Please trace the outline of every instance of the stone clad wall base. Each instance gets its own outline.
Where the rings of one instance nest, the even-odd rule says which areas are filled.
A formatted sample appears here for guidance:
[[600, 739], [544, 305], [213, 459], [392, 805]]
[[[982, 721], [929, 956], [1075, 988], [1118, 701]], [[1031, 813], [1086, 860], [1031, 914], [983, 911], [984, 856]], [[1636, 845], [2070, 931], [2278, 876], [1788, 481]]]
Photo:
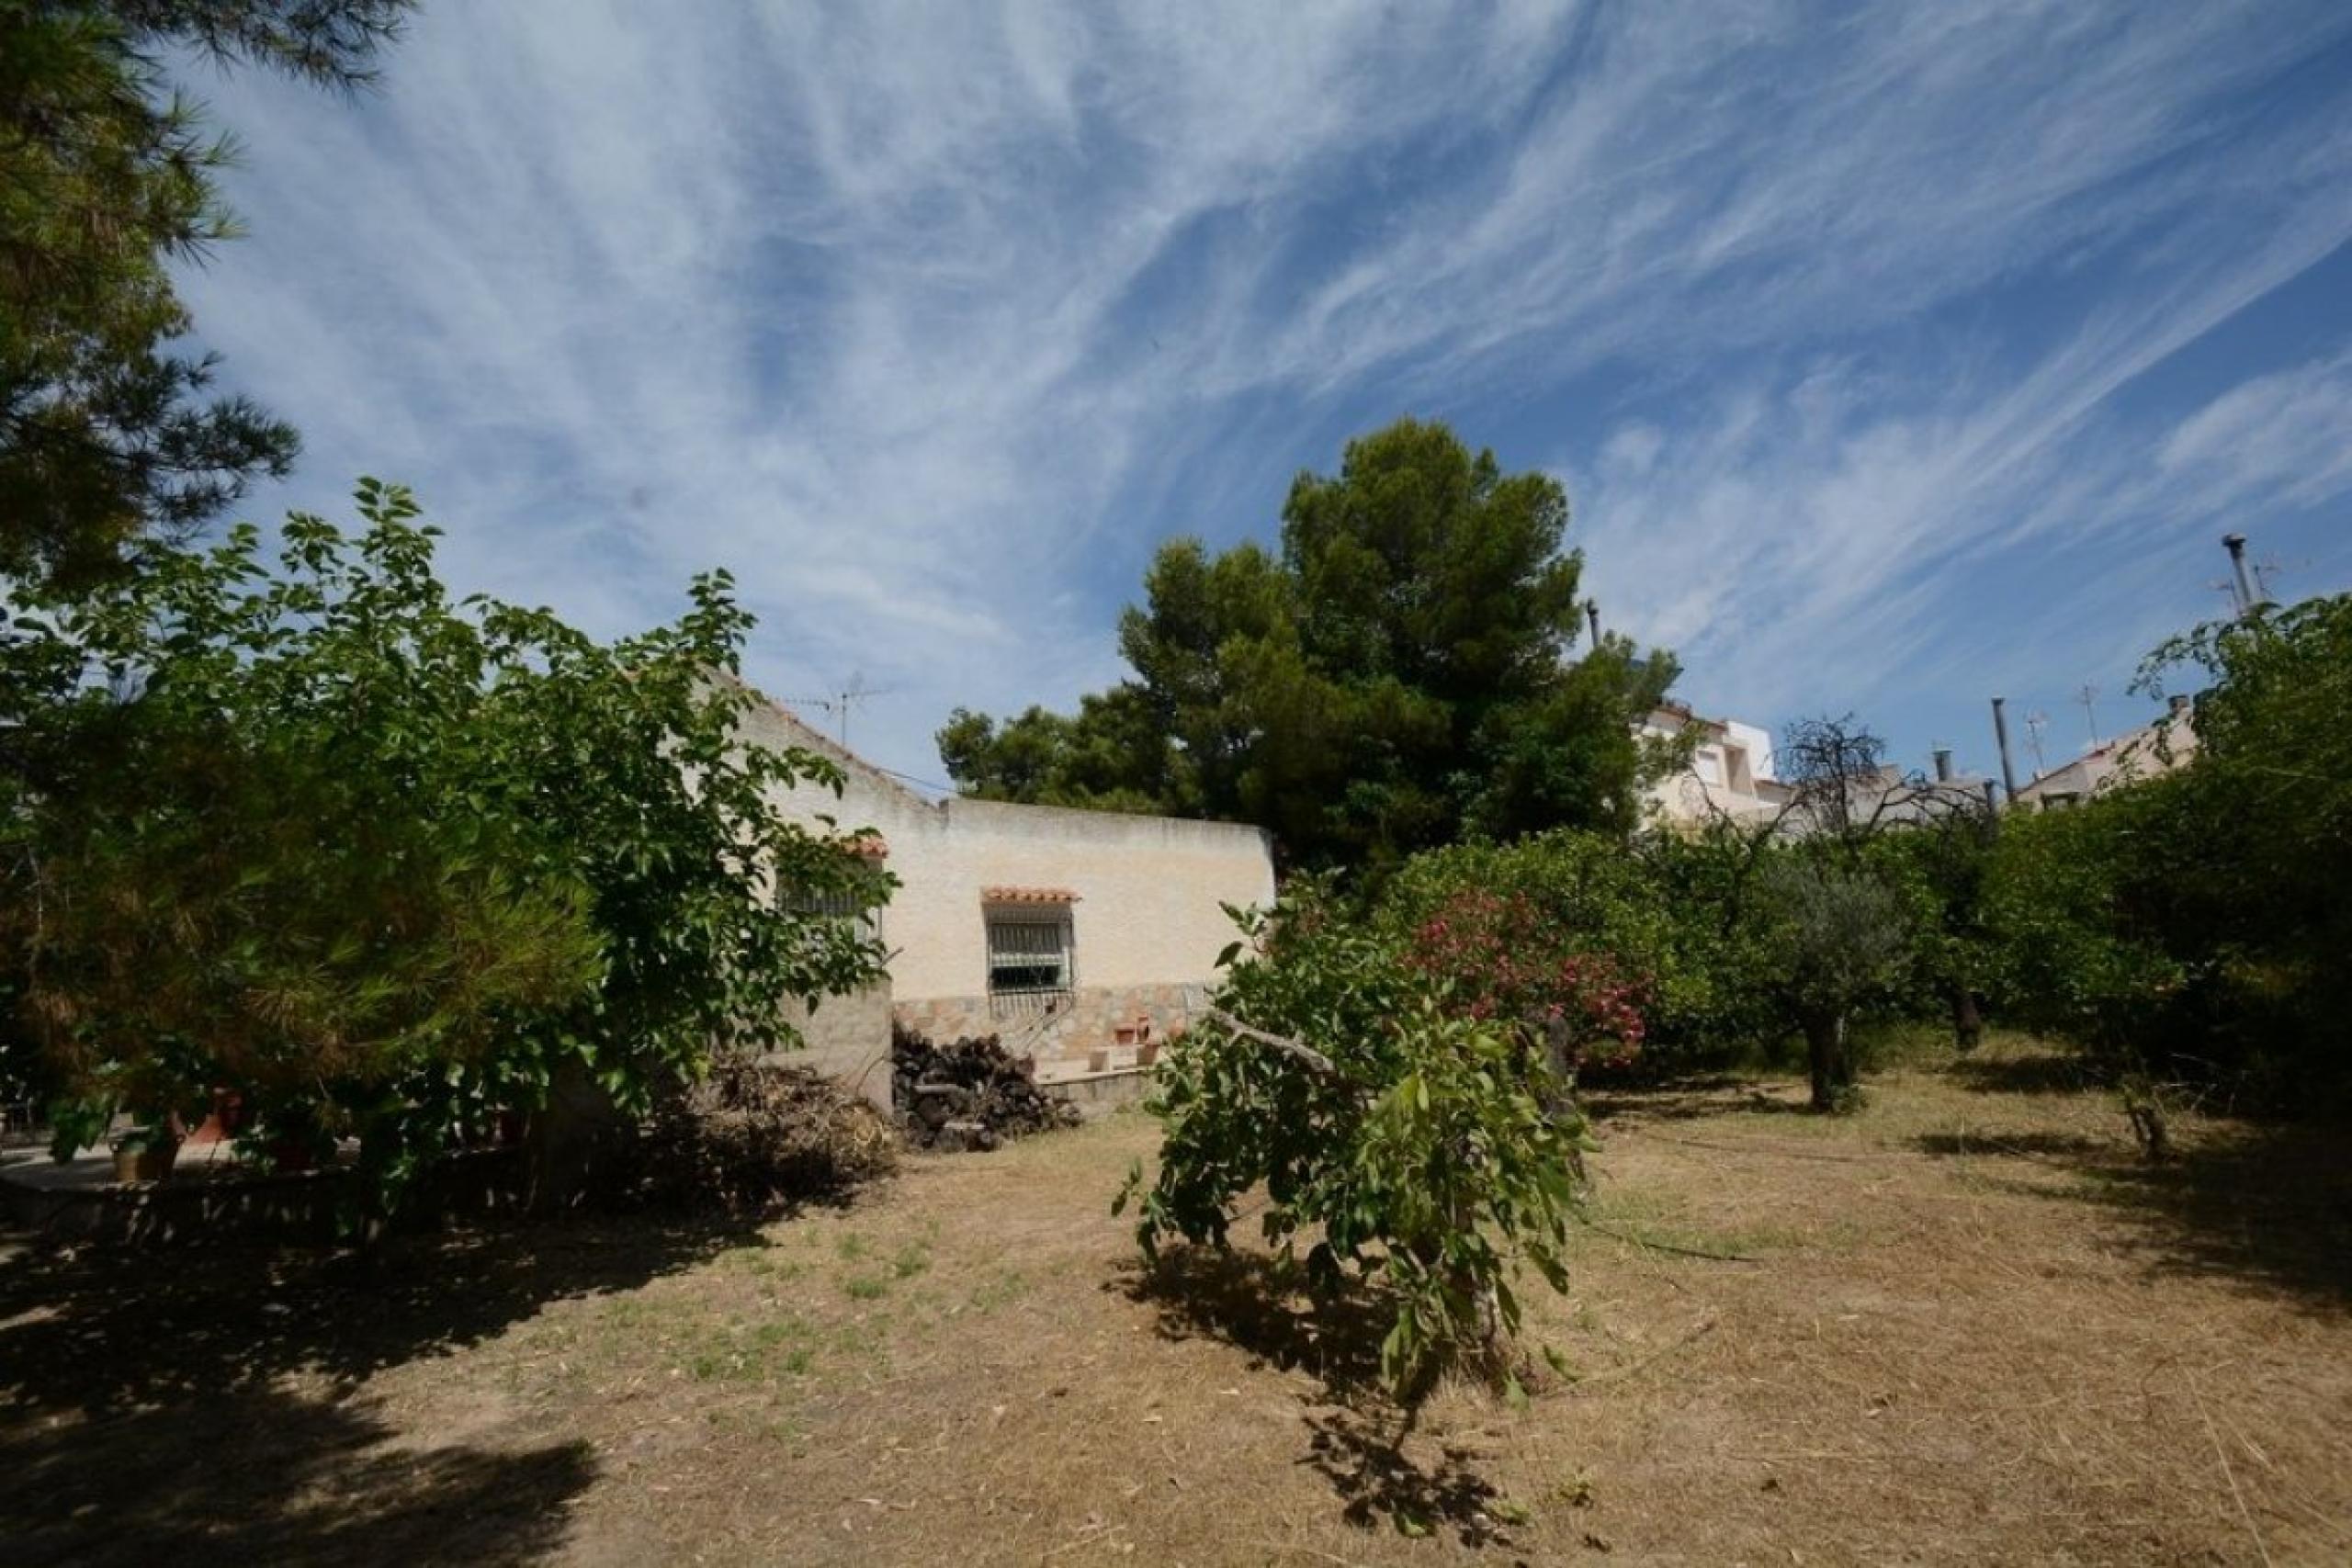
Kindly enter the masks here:
[[1160, 983], [1128, 987], [1079, 987], [1056, 1012], [998, 1012], [986, 996], [901, 1000], [891, 1009], [895, 1021], [941, 1043], [967, 1037], [996, 1036], [1012, 1055], [1034, 1056], [1041, 1070], [1086, 1070], [1095, 1051], [1114, 1052], [1113, 1066], [1133, 1066], [1139, 1040], [1122, 1043], [1118, 1032], [1148, 1022], [1149, 1041], [1162, 1043], [1181, 1031], [1204, 1004], [1208, 987], [1182, 983]]

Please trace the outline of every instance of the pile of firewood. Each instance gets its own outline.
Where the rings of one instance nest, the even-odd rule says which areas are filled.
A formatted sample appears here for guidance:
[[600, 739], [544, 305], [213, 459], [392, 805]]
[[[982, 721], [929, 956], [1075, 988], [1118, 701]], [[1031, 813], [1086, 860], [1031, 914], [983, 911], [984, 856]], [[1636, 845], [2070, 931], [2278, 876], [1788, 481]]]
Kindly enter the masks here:
[[1004, 1139], [1078, 1123], [1078, 1107], [1041, 1089], [1032, 1079], [1026, 1063], [1005, 1053], [997, 1036], [966, 1038], [941, 1045], [918, 1032], [893, 1024], [893, 1101], [909, 1141], [919, 1147], [953, 1151], [996, 1148]]

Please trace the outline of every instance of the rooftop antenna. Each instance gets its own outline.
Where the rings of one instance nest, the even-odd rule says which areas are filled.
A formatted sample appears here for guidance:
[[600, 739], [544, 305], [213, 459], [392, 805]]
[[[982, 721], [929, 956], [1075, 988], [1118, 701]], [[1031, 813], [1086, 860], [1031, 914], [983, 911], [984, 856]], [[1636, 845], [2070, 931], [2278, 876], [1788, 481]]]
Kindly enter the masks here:
[[842, 689], [828, 695], [787, 699], [795, 705], [820, 708], [834, 723], [836, 742], [845, 750], [849, 747], [849, 721], [854, 705], [871, 697], [889, 694], [892, 689], [868, 687], [862, 671], [852, 673]]
[[2089, 733], [2089, 746], [2096, 750], [2100, 743], [2096, 718], [2095, 704], [2099, 693], [2095, 683], [2086, 682], [2078, 690], [2077, 698], [2085, 708]]
[[2277, 604], [2271, 586], [2273, 580], [2285, 570], [2284, 563], [2275, 553], [2261, 558], [2251, 564], [2256, 589], [2260, 602], [2266, 604]]
[[2029, 743], [2035, 758], [2036, 775], [2040, 776], [2047, 771], [2042, 737], [2051, 720], [2046, 712], [2037, 710], [2027, 715], [2025, 722], [2029, 732]]
[[837, 694], [838, 741], [846, 750], [849, 744], [849, 722], [854, 706], [872, 697], [888, 694], [888, 689], [868, 687], [863, 671], [854, 671], [841, 692]]

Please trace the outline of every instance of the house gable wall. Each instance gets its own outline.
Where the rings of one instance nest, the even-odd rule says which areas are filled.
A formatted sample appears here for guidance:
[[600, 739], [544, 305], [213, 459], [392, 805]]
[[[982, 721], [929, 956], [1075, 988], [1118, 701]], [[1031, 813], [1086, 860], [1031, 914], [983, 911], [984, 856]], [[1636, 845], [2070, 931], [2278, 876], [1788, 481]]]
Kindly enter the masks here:
[[[888, 846], [885, 863], [900, 884], [879, 918], [896, 1011], [908, 1020], [965, 1021], [985, 1007], [988, 979], [983, 888], [1046, 888], [1069, 891], [1073, 964], [1083, 1018], [1109, 1021], [1127, 1010], [1163, 1014], [1167, 998], [1214, 980], [1217, 954], [1238, 934], [1221, 905], [1268, 905], [1275, 895], [1270, 843], [1261, 829], [1240, 825], [962, 799], [933, 802], [840, 749], [784, 710], [763, 703], [746, 717], [747, 738], [773, 746], [798, 746], [831, 756], [849, 775], [841, 795], [803, 784], [778, 800], [785, 814], [811, 827], [878, 831]], [[1081, 1056], [1102, 1043], [1090, 1024], [1047, 1031], [1055, 1053]], [[1008, 1019], [1001, 1027], [1010, 1037], [1023, 1025]]]

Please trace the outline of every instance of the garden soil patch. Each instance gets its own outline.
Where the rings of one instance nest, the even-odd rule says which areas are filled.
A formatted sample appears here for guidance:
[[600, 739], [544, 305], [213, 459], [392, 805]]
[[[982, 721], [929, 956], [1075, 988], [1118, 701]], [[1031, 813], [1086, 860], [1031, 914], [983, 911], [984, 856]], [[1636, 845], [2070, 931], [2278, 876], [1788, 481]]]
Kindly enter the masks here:
[[1107, 1204], [1132, 1162], [1152, 1156], [1153, 1123], [1132, 1113], [977, 1155], [919, 1157], [850, 1204], [762, 1222], [606, 1221], [403, 1241], [371, 1260], [227, 1247], [145, 1255], [10, 1250], [0, 1265], [0, 1532], [9, 1562], [1173, 1563], [2316, 1563], [2352, 1561], [2352, 1221], [2344, 1164], [2326, 1145], [2217, 1121], [2184, 1122], [2177, 1165], [2142, 1167], [2115, 1104], [2014, 1046], [1957, 1067], [1881, 1077], [1857, 1117], [1812, 1118], [1795, 1083], [1743, 1079], [1603, 1100], [1594, 1205], [1565, 1300], [1529, 1285], [1530, 1326], [1577, 1374], [1543, 1372], [1523, 1409], [1467, 1385], [1443, 1389], [1408, 1432], [1371, 1387], [1377, 1313], [1314, 1319], [1261, 1256], [1181, 1257], [1148, 1271]]

